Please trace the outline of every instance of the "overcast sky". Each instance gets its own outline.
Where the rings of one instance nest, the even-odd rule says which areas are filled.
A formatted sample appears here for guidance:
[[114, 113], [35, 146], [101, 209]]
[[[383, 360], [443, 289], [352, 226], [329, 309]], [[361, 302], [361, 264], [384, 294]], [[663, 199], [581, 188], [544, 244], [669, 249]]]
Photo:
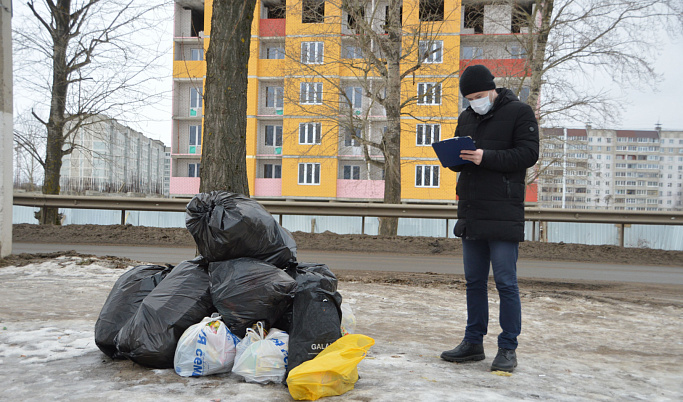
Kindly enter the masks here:
[[683, 78], [681, 74], [683, 70], [683, 40], [673, 41], [669, 38], [662, 38], [667, 40], [667, 44], [659, 58], [655, 63], [655, 67], [662, 76], [662, 82], [657, 85], [658, 91], [627, 91], [626, 94], [632, 103], [627, 109], [623, 116], [623, 123], [620, 128], [627, 129], [653, 129], [656, 123], [660, 121], [663, 130], [678, 130], [683, 131]]

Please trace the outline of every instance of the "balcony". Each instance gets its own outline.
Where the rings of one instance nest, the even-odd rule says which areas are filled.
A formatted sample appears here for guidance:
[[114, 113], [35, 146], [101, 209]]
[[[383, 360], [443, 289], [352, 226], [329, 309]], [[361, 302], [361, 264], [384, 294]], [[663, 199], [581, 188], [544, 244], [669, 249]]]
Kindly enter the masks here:
[[173, 66], [173, 78], [203, 78], [206, 74], [206, 65], [204, 61], [198, 61], [180, 60], [178, 61], [174, 61]]
[[259, 36], [262, 37], [284, 37], [286, 32], [286, 19], [260, 19]]
[[497, 77], [521, 77], [530, 76], [531, 72], [530, 68], [526, 63], [527, 59], [520, 59], [460, 59], [460, 71], [464, 71], [464, 69], [471, 65], [480, 64], [485, 66], [491, 70], [492, 74]]
[[282, 77], [285, 65], [285, 59], [258, 59], [258, 68], [257, 72], [259, 77]]
[[337, 198], [371, 199], [383, 199], [384, 195], [384, 180], [347, 180], [339, 179], [337, 182]]
[[200, 181], [200, 177], [170, 177], [170, 195], [194, 195], [199, 193]]
[[282, 196], [282, 179], [260, 178], [256, 178], [255, 183], [254, 196]]

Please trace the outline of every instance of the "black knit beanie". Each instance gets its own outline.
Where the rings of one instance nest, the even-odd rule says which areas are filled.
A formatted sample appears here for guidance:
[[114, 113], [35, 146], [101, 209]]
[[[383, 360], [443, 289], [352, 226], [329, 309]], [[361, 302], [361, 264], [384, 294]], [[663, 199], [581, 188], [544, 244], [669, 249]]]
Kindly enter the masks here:
[[466, 96], [473, 93], [495, 89], [496, 87], [494, 80], [494, 77], [488, 68], [483, 65], [473, 65], [466, 68], [464, 72], [460, 76], [460, 81], [459, 85], [462, 95]]

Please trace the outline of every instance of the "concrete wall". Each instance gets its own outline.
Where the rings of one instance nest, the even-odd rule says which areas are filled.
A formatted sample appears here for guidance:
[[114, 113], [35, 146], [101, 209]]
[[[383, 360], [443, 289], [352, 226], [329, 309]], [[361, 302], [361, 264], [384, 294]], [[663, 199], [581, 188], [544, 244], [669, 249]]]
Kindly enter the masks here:
[[484, 34], [507, 34], [511, 32], [512, 14], [512, 9], [510, 5], [484, 5]]

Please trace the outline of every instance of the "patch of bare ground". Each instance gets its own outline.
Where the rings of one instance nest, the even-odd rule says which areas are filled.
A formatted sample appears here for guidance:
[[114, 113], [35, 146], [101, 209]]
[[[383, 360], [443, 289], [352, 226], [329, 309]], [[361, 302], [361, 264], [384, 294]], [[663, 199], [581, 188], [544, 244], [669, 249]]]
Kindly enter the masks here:
[[[148, 245], [196, 247], [193, 238], [185, 228], [162, 228], [126, 225], [83, 225], [45, 226], [26, 224], [19, 224], [13, 226], [13, 241], [18, 242], [77, 244]], [[406, 254], [429, 254], [462, 255], [460, 239], [425, 237], [360, 235], [356, 234], [315, 233], [293, 232], [299, 249], [306, 250], [332, 251], [375, 252]], [[554, 261], [558, 260], [567, 261], [643, 265], [683, 266], [683, 251], [662, 250], [642, 248], [628, 248], [611, 245], [592, 245], [532, 242], [522, 242], [520, 246], [519, 257], [523, 259]]]

